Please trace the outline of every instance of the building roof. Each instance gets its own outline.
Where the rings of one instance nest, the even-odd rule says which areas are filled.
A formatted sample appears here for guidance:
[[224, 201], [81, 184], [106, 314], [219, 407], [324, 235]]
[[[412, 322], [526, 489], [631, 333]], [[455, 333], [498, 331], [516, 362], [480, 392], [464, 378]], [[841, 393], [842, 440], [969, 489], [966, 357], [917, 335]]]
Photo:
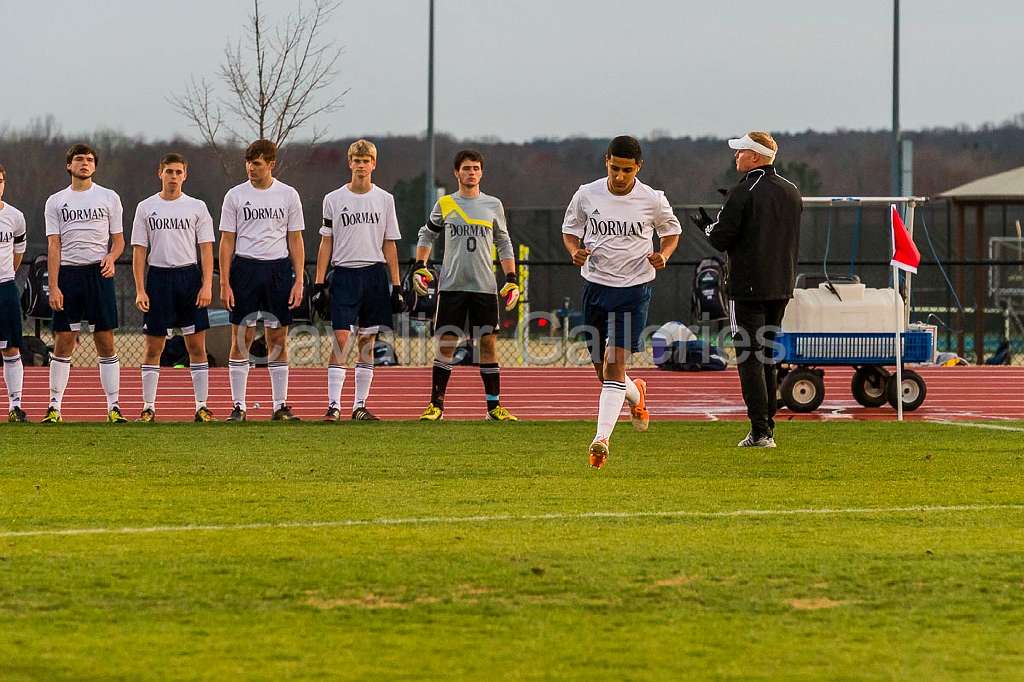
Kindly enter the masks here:
[[938, 194], [939, 197], [952, 199], [958, 201], [1009, 202], [1017, 202], [1024, 203], [1024, 166], [978, 179]]

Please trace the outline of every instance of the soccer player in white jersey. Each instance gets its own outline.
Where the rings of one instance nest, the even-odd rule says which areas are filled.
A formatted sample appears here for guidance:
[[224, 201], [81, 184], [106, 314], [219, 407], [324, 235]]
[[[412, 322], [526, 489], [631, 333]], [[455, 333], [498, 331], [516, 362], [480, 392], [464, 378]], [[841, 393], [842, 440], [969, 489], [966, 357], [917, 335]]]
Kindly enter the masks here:
[[[379, 327], [391, 327], [392, 315], [404, 309], [400, 284], [396, 242], [401, 238], [393, 196], [372, 183], [372, 172], [376, 168], [377, 150], [373, 143], [361, 138], [348, 148], [348, 164], [352, 181], [326, 195], [323, 202], [323, 220], [316, 267], [314, 303], [323, 311], [323, 301], [329, 299], [331, 319], [335, 337], [328, 372], [328, 405], [324, 420], [333, 422], [339, 420], [341, 394], [347, 371], [344, 363], [349, 352], [352, 332], [356, 332], [357, 354], [352, 420], [378, 421], [366, 406], [373, 375], [373, 350]], [[329, 264], [333, 266], [328, 297], [326, 278]]]
[[257, 140], [246, 149], [245, 158], [248, 180], [228, 191], [224, 198], [220, 222], [221, 240], [219, 252], [220, 272], [220, 294], [223, 305], [229, 310], [232, 330], [229, 370], [233, 409], [227, 421], [246, 421], [246, 389], [249, 370], [249, 352], [257, 323], [262, 320], [266, 334], [273, 403], [273, 420], [298, 420], [287, 403], [288, 373], [287, 336], [293, 310], [301, 304], [303, 295], [304, 225], [302, 206], [297, 190], [273, 177], [277, 151], [276, 145], [270, 140]]
[[66, 168], [71, 178], [70, 186], [50, 196], [44, 206], [48, 251], [49, 302], [53, 313], [54, 348], [51, 354], [49, 372], [50, 400], [44, 423], [60, 423], [62, 399], [69, 380], [72, 354], [77, 344], [83, 320], [93, 332], [93, 339], [98, 356], [101, 385], [106, 395], [107, 421], [113, 423], [127, 422], [119, 407], [120, 363], [115, 351], [113, 330], [118, 326], [116, 298], [114, 285], [115, 263], [124, 250], [121, 201], [117, 193], [92, 182], [100, 159], [94, 149], [84, 144], [75, 144], [66, 153]]
[[209, 323], [207, 308], [212, 298], [213, 252], [214, 235], [213, 222], [206, 204], [183, 193], [182, 187], [187, 178], [188, 166], [186, 158], [172, 152], [161, 159], [158, 168], [161, 191], [139, 203], [132, 227], [133, 265], [137, 307], [144, 313], [145, 353], [141, 369], [144, 406], [138, 421], [151, 422], [156, 420], [156, 398], [160, 369], [159, 360], [167, 339], [175, 328], [181, 329], [188, 353], [196, 406], [194, 422], [216, 421], [207, 406], [209, 366], [206, 353], [205, 336]]
[[[643, 184], [636, 177], [643, 164], [640, 143], [631, 136], [618, 136], [611, 141], [605, 156], [606, 176], [579, 188], [568, 205], [562, 230], [564, 245], [585, 280], [582, 299], [584, 323], [589, 333], [588, 345], [598, 378], [602, 383], [597, 430], [589, 449], [590, 465], [596, 468], [603, 467], [609, 453], [609, 440], [625, 399], [629, 402], [634, 427], [641, 431], [647, 430], [649, 416], [646, 406], [646, 384], [642, 379], [632, 380], [624, 373], [630, 354], [643, 349], [641, 334], [645, 326], [656, 271], [664, 268], [678, 244], [681, 227], [663, 192]], [[659, 238], [659, 250], [653, 249], [653, 236], [656, 232]]]
[[27, 416], [21, 407], [23, 383], [23, 368], [20, 351], [22, 335], [22, 314], [19, 294], [15, 280], [15, 275], [22, 262], [26, 248], [26, 224], [24, 216], [19, 210], [2, 200], [6, 185], [6, 169], [0, 164], [0, 353], [3, 357], [3, 374], [9, 402], [8, 422], [27, 422]]

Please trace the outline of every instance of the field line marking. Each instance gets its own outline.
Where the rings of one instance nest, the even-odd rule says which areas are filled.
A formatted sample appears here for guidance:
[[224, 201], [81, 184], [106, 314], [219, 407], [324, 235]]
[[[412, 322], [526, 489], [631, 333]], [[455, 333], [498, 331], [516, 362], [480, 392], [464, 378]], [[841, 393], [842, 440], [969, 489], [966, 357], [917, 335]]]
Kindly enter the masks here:
[[926, 419], [927, 422], [950, 426], [954, 426], [968, 428], [976, 428], [994, 430], [1017, 432], [1024, 432], [1024, 428], [1020, 427], [999, 425], [995, 424], [985, 424], [969, 422], [962, 422], [944, 419]]
[[987, 505], [942, 505], [897, 507], [762, 509], [744, 509], [720, 511], [651, 511], [622, 512], [602, 511], [570, 513], [530, 514], [506, 514], [445, 517], [433, 516], [397, 518], [350, 519], [330, 521], [312, 521], [211, 525], [173, 525], [142, 527], [48, 529], [13, 531], [0, 531], [0, 538], [10, 538], [56, 536], [117, 535], [192, 532], [215, 532], [249, 530], [300, 529], [467, 524], [538, 521], [665, 518], [701, 518], [706, 519], [752, 517], [773, 517], [811, 515], [860, 515], [883, 514], [972, 512], [1000, 510], [1024, 510], [1024, 504], [991, 504]]

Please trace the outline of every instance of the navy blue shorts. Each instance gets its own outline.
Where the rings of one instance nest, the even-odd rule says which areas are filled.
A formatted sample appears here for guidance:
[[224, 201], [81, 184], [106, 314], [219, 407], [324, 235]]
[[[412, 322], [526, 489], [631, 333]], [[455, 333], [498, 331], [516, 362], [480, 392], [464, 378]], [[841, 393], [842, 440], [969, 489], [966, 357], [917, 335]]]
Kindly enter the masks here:
[[258, 320], [262, 320], [266, 326], [271, 328], [290, 325], [292, 321], [292, 310], [289, 309], [288, 300], [295, 276], [289, 259], [265, 260], [252, 259], [236, 255], [232, 262], [230, 274], [230, 285], [234, 295], [234, 308], [230, 314], [230, 323], [236, 325], [256, 326]]
[[16, 284], [13, 280], [0, 284], [0, 350], [8, 348], [20, 348], [22, 336], [22, 314], [19, 291]]
[[210, 328], [208, 312], [206, 308], [198, 308], [195, 303], [202, 283], [202, 274], [197, 264], [176, 268], [149, 267], [146, 279], [146, 288], [150, 301], [150, 311], [144, 314], [144, 331], [147, 336], [170, 336], [175, 328], [179, 328], [184, 336]]
[[642, 333], [647, 323], [648, 311], [654, 287], [648, 283], [627, 287], [613, 287], [590, 282], [586, 282], [583, 289], [582, 300], [583, 323], [587, 329], [585, 333], [588, 348], [593, 362], [602, 362], [606, 345], [627, 349], [634, 353], [642, 351], [644, 347]]
[[379, 326], [392, 327], [392, 311], [388, 273], [386, 265], [381, 262], [372, 265], [358, 268], [334, 267], [331, 278], [331, 316], [333, 330], [347, 330], [353, 327], [371, 330]]
[[117, 303], [113, 278], [102, 277], [100, 263], [87, 265], [61, 265], [58, 274], [58, 286], [63, 296], [63, 311], [54, 311], [52, 324], [54, 332], [80, 331], [84, 320], [91, 331], [108, 331], [118, 328]]

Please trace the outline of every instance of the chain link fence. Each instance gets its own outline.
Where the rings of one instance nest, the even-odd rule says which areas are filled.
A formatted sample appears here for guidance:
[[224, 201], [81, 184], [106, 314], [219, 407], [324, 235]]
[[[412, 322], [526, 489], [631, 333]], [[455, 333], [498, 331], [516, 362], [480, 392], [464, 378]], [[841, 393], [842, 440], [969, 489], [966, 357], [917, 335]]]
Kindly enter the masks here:
[[[498, 344], [501, 362], [506, 366], [587, 365], [589, 361], [583, 340], [570, 331], [581, 323], [580, 302], [582, 283], [578, 268], [569, 263], [561, 242], [562, 209], [509, 209], [508, 220], [514, 241], [529, 247], [529, 259], [520, 263], [526, 284], [521, 310], [503, 312]], [[963, 327], [973, 327], [973, 315], [984, 317], [986, 354], [990, 356], [1007, 342], [1013, 364], [1024, 364], [1024, 332], [1015, 302], [1024, 314], [1024, 302], [991, 297], [984, 300], [958, 300], [953, 284], [959, 269], [967, 292], [974, 292], [976, 277], [986, 280], [996, 271], [1000, 277], [1024, 277], [1024, 261], [1006, 256], [1011, 250], [1001, 250], [1002, 260], [952, 260], [951, 212], [945, 204], [927, 204], [917, 210], [915, 239], [924, 257], [913, 283], [911, 320], [937, 325], [939, 351], [956, 351], [961, 337], [966, 341], [965, 357], [974, 360], [973, 338]], [[845, 206], [811, 207], [804, 211], [799, 272], [834, 275], [858, 275], [868, 287], [890, 287], [888, 208]], [[679, 248], [666, 269], [657, 274], [649, 318], [648, 336], [661, 324], [673, 320], [696, 325], [691, 308], [692, 284], [696, 263], [715, 252], [687, 220], [697, 207], [685, 206], [675, 208], [684, 228]], [[115, 337], [118, 353], [124, 366], [141, 365], [145, 345], [141, 312], [137, 309], [130, 262], [119, 262], [115, 277], [120, 325]], [[396, 315], [392, 331], [381, 334], [397, 364], [419, 366], [433, 362], [430, 323]], [[328, 324], [312, 322], [302, 310], [290, 330], [291, 364], [298, 366], [326, 366], [334, 339]], [[219, 306], [215, 281], [208, 346], [212, 366], [225, 366], [231, 338], [227, 312]], [[77, 366], [92, 365], [98, 360], [91, 340], [84, 333], [74, 359]], [[53, 344], [48, 320], [27, 319], [24, 333]], [[1023, 217], [1004, 210], [990, 237], [1011, 236], [1006, 226]], [[728, 334], [722, 334], [721, 322], [702, 328], [703, 335], [717, 336], [728, 353]], [[633, 363], [644, 367], [654, 364], [649, 342], [644, 353], [634, 356]], [[414, 230], [406, 230], [400, 253], [412, 253]], [[18, 277], [22, 287], [28, 271], [28, 257]], [[473, 359], [467, 348], [456, 357]], [[316, 232], [311, 228], [306, 238], [316, 240]]]

